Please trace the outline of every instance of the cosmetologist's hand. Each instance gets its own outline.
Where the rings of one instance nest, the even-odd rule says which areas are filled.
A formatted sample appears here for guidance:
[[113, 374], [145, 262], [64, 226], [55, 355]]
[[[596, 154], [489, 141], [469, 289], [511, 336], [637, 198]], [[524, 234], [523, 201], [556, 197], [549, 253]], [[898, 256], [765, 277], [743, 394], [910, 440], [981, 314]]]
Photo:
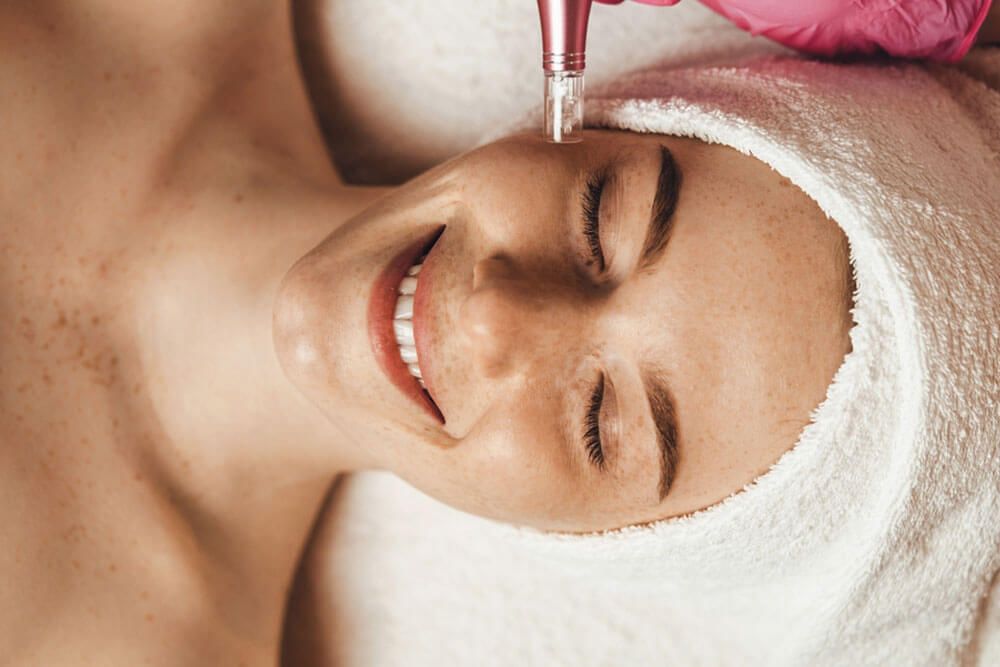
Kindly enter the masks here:
[[[953, 62], [962, 58], [972, 45], [990, 7], [990, 0], [699, 0], [706, 6], [725, 17], [742, 29], [804, 52], [826, 56], [886, 53], [891, 56]], [[670, 6], [677, 4], [680, 0], [633, 0], [647, 5]], [[596, 0], [605, 4], [621, 4], [624, 0]]]

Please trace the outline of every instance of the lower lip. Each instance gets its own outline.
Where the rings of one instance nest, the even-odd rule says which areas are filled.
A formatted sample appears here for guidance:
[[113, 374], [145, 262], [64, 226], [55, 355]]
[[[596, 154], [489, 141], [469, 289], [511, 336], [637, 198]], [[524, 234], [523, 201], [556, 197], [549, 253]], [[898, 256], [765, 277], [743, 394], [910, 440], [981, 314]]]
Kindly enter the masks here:
[[408, 269], [423, 255], [429, 251], [444, 230], [443, 225], [409, 246], [394, 258], [375, 281], [369, 302], [367, 320], [369, 336], [377, 362], [394, 386], [411, 399], [441, 424], [445, 424], [445, 419], [427, 393], [410, 373], [400, 354], [393, 327], [395, 307], [398, 297], [397, 289]]

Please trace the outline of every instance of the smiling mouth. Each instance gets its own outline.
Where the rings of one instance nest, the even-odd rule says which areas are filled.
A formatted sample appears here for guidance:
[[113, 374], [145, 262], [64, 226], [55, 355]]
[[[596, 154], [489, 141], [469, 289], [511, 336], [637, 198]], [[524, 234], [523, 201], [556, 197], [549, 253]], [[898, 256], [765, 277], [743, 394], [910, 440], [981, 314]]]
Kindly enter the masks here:
[[[424, 374], [419, 360], [414, 329], [415, 321], [424, 317], [423, 313], [414, 312], [414, 303], [424, 260], [444, 231], [444, 225], [410, 246], [394, 258], [375, 282], [368, 308], [368, 327], [373, 350], [377, 360], [392, 384], [441, 424], [445, 424], [445, 418], [426, 387]], [[426, 351], [426, 340], [422, 346]], [[417, 330], [426, 330], [424, 326]]]
[[427, 390], [420, 367], [413, 326], [414, 299], [425, 254], [418, 259], [416, 263], [408, 269], [397, 289], [398, 295], [394, 312], [393, 328], [401, 359], [406, 364], [410, 375], [414, 377], [423, 389]]

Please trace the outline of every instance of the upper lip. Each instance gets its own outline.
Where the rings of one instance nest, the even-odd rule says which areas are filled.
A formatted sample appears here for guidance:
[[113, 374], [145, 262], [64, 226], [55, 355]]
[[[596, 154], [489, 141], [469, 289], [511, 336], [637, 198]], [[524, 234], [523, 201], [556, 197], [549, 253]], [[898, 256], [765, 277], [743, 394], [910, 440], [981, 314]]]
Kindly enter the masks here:
[[438, 231], [426, 253], [414, 296], [413, 318], [414, 336], [418, 362], [427, 394], [441, 418], [442, 423], [446, 421], [436, 399], [435, 369], [431, 359], [433, 345], [431, 296], [435, 290], [436, 267], [434, 250], [438, 247], [438, 241], [446, 228], [442, 226]]
[[400, 356], [393, 329], [393, 316], [397, 298], [397, 289], [406, 272], [421, 256], [426, 254], [425, 265], [430, 258], [430, 252], [444, 231], [443, 225], [414, 242], [394, 258], [376, 279], [369, 302], [368, 315], [368, 328], [373, 351], [380, 365], [392, 383], [441, 423], [446, 420], [432, 397], [433, 387], [427, 375], [428, 323], [427, 306], [430, 284], [425, 266], [418, 278], [417, 291], [414, 297], [413, 325], [419, 363], [427, 390], [423, 390], [415, 378], [411, 376]]

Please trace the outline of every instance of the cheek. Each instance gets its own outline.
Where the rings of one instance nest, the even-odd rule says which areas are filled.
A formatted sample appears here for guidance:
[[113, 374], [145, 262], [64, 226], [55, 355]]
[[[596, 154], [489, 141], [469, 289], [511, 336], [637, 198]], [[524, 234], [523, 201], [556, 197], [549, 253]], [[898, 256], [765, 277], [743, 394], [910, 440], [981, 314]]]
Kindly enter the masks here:
[[330, 330], [329, 315], [330, 310], [316, 297], [320, 290], [317, 285], [317, 260], [312, 256], [301, 259], [284, 279], [277, 295], [273, 313], [273, 338], [275, 349], [284, 372], [294, 384], [307, 393], [328, 391], [334, 383], [324, 364], [327, 354], [327, 342], [323, 332]]
[[402, 460], [398, 473], [420, 489], [442, 501], [467, 512], [522, 525], [547, 526], [579, 513], [582, 505], [576, 495], [583, 486], [575, 462], [563, 444], [559, 426], [554, 417], [557, 413], [554, 402], [543, 395], [524, 392], [502, 403], [495, 403], [468, 434], [454, 447], [426, 460]]

